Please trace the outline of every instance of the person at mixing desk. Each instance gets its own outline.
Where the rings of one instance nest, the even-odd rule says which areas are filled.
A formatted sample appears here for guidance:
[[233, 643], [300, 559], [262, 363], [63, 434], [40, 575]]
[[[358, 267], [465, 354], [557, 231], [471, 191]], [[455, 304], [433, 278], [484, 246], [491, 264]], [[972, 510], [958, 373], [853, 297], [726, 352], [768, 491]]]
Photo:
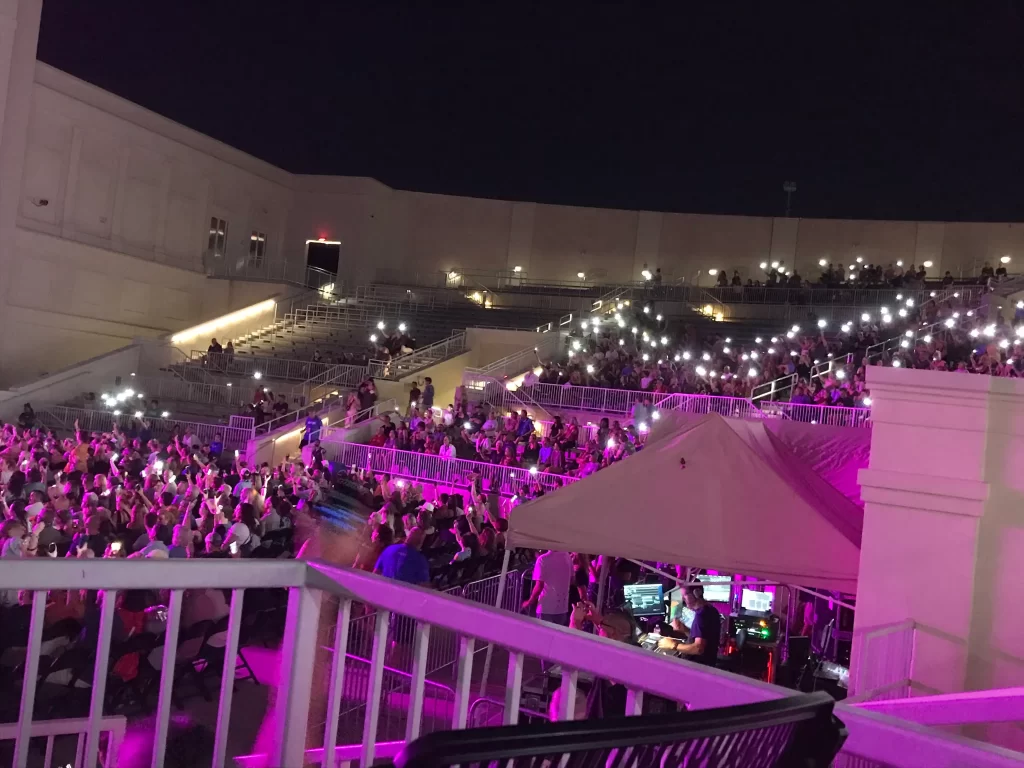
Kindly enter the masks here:
[[722, 616], [713, 604], [704, 601], [703, 586], [691, 585], [683, 588], [685, 606], [694, 612], [693, 619], [688, 629], [679, 619], [673, 619], [671, 623], [673, 631], [685, 639], [682, 643], [676, 638], [665, 636], [659, 643], [659, 648], [672, 651], [682, 656], [690, 657], [693, 661], [710, 666], [716, 666], [720, 642]]

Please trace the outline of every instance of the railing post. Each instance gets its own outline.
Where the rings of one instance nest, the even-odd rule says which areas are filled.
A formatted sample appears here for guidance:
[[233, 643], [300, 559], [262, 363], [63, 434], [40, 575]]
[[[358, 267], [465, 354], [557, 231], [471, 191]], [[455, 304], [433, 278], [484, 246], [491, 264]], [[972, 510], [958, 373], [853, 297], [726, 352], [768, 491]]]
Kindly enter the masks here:
[[270, 757], [268, 765], [303, 766], [310, 705], [321, 598], [321, 593], [306, 586], [289, 589], [289, 593], [284, 641], [282, 645], [282, 673], [276, 702], [274, 752]]

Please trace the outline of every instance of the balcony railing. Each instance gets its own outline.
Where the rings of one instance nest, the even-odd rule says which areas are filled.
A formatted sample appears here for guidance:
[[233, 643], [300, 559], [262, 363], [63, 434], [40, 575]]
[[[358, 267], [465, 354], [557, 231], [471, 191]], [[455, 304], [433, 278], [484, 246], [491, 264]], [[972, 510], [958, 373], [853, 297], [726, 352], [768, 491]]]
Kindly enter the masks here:
[[449, 488], [469, 488], [472, 478], [479, 474], [486, 492], [496, 492], [508, 497], [516, 495], [523, 486], [537, 484], [547, 492], [576, 481], [575, 477], [542, 472], [533, 472], [528, 468], [510, 467], [463, 459], [446, 459], [435, 455], [333, 440], [330, 432], [321, 441], [327, 457], [330, 461], [403, 478], [430, 481]]
[[[0, 568], [0, 590], [25, 590], [33, 594], [16, 732], [14, 767], [27, 766], [48, 591], [53, 590], [101, 590], [88, 718], [76, 728], [85, 733], [82, 765], [96, 766], [105, 727], [103, 716], [118, 590], [170, 590], [154, 728], [155, 764], [159, 766], [169, 730], [184, 590], [215, 588], [231, 590], [212, 765], [221, 768], [226, 762], [245, 591], [283, 587], [289, 594], [277, 696], [267, 723], [269, 752], [255, 760], [265, 766], [298, 766], [310, 761], [334, 766], [339, 756], [357, 755], [362, 767], [376, 760], [382, 711], [398, 702], [385, 697], [385, 677], [392, 627], [404, 623], [412, 626], [411, 671], [401, 704], [406, 712], [404, 741], [412, 741], [423, 732], [427, 660], [435, 631], [456, 633], [460, 637], [448, 727], [465, 728], [480, 675], [474, 675], [476, 648], [492, 644], [496, 663], [483, 685], [503, 693], [502, 723], [515, 725], [521, 716], [524, 678], [537, 674], [541, 665], [561, 667], [561, 718], [569, 716], [580, 677], [612, 678], [627, 687], [627, 713], [640, 713], [645, 696], [652, 695], [700, 709], [782, 699], [791, 693], [786, 689], [513, 614], [503, 610], [316, 561], [49, 560], [29, 558], [14, 568]], [[1019, 755], [839, 702], [834, 711], [850, 733], [840, 758], [899, 768], [917, 766], [992, 768], [1019, 766]], [[338, 721], [345, 701], [345, 679], [358, 668], [346, 660], [354, 606], [367, 605], [375, 610], [369, 664], [360, 659], [358, 670], [367, 680], [360, 747], [338, 747]], [[944, 722], [963, 722], [971, 716], [970, 694], [932, 706], [943, 710]], [[322, 630], [335, 627], [333, 643], [322, 643]]]
[[528, 398], [546, 408], [585, 411], [597, 414], [617, 414], [630, 417], [638, 403], [648, 403], [654, 410], [673, 410], [696, 414], [717, 413], [724, 416], [748, 419], [781, 418], [809, 423], [835, 426], [870, 427], [870, 409], [781, 402], [760, 402], [756, 404], [744, 398], [691, 394], [656, 394], [637, 391], [547, 384], [535, 384], [512, 392], [503, 387], [487, 387], [482, 389], [488, 402], [506, 409], [517, 409]]
[[[252, 403], [254, 387], [195, 382], [176, 377], [142, 377], [135, 380], [136, 386], [145, 393], [145, 402], [155, 399], [162, 401], [168, 400], [224, 406], [237, 409]], [[293, 397], [299, 393], [276, 390], [275, 394], [283, 394]]]
[[394, 357], [389, 360], [371, 360], [368, 367], [371, 377], [392, 380], [397, 380], [466, 351], [466, 331], [453, 331], [449, 337], [428, 346], [417, 349], [407, 354]]
[[331, 290], [336, 293], [341, 293], [343, 286], [337, 274], [320, 269], [306, 266], [304, 262], [299, 260], [261, 259], [255, 262], [246, 256], [234, 257], [207, 252], [203, 256], [204, 269], [208, 277], [257, 281], [282, 282], [320, 290]]
[[[224, 448], [242, 450], [253, 436], [253, 417], [230, 417], [229, 424], [215, 424], [145, 416], [144, 420], [148, 423], [154, 437], [166, 437], [176, 428], [179, 434], [189, 431], [202, 442], [210, 444], [218, 433], [223, 439]], [[125, 405], [125, 412], [117, 415], [110, 411], [84, 409], [58, 405], [44, 405], [36, 408], [37, 414], [46, 426], [56, 429], [72, 431], [77, 420], [80, 429], [91, 432], [110, 432], [116, 423], [122, 432], [128, 433], [138, 421], [131, 412], [132, 405]]]
[[466, 370], [481, 374], [498, 379], [518, 376], [540, 364], [546, 359], [558, 354], [564, 341], [560, 334], [542, 334], [537, 340], [536, 345], [525, 348], [479, 368], [467, 368]]
[[[704, 304], [708, 302], [775, 304], [805, 304], [847, 306], [863, 306], [893, 304], [897, 294], [917, 298], [942, 289], [940, 280], [929, 280], [922, 289], [878, 287], [859, 287], [853, 283], [831, 288], [817, 283], [806, 284], [798, 288], [785, 286], [701, 286], [678, 279], [666, 279], [660, 286], [646, 280], [626, 282], [598, 278], [560, 280], [543, 278], [531, 278], [527, 273], [504, 270], [475, 270], [456, 267], [447, 272], [389, 274], [387, 270], [378, 270], [376, 282], [406, 286], [416, 286], [465, 290], [481, 288], [503, 293], [553, 293], [575, 296], [598, 296], [611, 290], [624, 288], [634, 291], [637, 298]], [[956, 289], [971, 295], [983, 293], [985, 288], [980, 280], [964, 279], [955, 284]]]
[[[251, 378], [258, 373], [261, 378], [305, 381], [338, 368], [338, 364], [256, 354], [240, 353], [234, 355], [216, 354], [212, 355], [195, 349], [191, 354], [188, 366], [217, 375]], [[365, 379], [365, 366], [347, 366], [362, 373]]]

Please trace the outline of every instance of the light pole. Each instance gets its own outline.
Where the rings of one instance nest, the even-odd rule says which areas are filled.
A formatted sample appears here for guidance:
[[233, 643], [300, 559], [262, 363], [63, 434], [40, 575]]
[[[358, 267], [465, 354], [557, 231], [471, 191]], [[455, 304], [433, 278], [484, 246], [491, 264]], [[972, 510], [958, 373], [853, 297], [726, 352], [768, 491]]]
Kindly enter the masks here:
[[791, 206], [791, 200], [792, 194], [796, 191], [797, 187], [796, 183], [792, 181], [785, 181], [783, 184], [783, 189], [786, 194], [786, 201], [785, 216], [790, 218]]

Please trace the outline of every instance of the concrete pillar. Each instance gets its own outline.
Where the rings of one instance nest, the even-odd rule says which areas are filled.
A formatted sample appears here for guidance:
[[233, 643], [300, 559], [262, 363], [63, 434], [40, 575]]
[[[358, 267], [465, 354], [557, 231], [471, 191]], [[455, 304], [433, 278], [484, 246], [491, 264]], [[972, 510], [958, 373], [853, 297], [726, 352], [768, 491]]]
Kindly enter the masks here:
[[[660, 251], [660, 240], [664, 214], [659, 212], [639, 211], [633, 258], [633, 269], [627, 277], [627, 281], [638, 281], [643, 279], [641, 275], [643, 265], [647, 264], [652, 273], [662, 265], [658, 263], [658, 255]], [[666, 272], [667, 266], [662, 268], [664, 278], [670, 277]]]
[[[1024, 685], [1024, 580], [1020, 579], [1024, 555], [1024, 381], [956, 373], [871, 367], [866, 380], [872, 395], [873, 429], [869, 467], [860, 473], [865, 515], [857, 598], [856, 631], [908, 620], [917, 622], [911, 678], [923, 689], [942, 693]], [[1006, 728], [987, 736], [1019, 750], [1024, 737], [1016, 728]], [[865, 644], [862, 670], [854, 669], [855, 681], [869, 665], [886, 663]]]
[[[0, 0], [0, 274], [12, 275], [13, 262], [17, 258], [15, 249], [17, 216], [20, 204], [22, 179], [27, 142], [27, 132], [31, 109], [42, 0]], [[14, 281], [7, 280], [0, 296], [0, 326], [4, 323], [7, 312], [7, 292]]]
[[535, 203], [516, 202], [511, 204], [511, 208], [509, 238], [507, 250], [506, 269], [512, 271], [517, 266], [522, 268], [523, 273], [529, 274], [531, 258], [534, 222], [536, 207]]
[[[950, 268], [945, 265], [944, 252], [945, 224], [941, 222], [916, 222], [915, 249], [911, 262], [904, 257], [904, 268], [908, 268], [912, 264], [916, 264], [919, 268], [926, 261], [931, 261], [933, 265], [928, 271], [929, 277], [941, 277], [946, 269]], [[954, 271], [954, 276], [961, 277]], [[980, 270], [980, 262], [977, 269]]]
[[[810, 279], [817, 274], [802, 264], [797, 264], [797, 248], [800, 220], [796, 218], [785, 218], [777, 217], [772, 220], [771, 239], [767, 258], [761, 257], [762, 261], [778, 261], [784, 263], [787, 268], [796, 269], [806, 279]], [[758, 279], [763, 279], [760, 275]]]

